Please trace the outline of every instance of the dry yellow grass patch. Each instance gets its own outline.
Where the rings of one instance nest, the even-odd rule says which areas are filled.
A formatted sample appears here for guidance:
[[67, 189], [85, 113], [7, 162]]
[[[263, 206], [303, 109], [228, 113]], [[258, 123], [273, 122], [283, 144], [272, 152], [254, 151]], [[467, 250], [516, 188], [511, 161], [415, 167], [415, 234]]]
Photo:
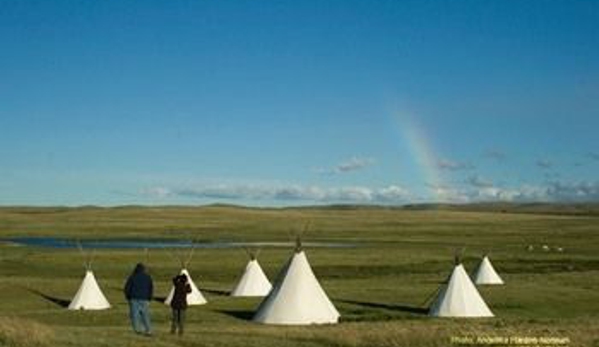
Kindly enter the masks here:
[[47, 326], [34, 321], [20, 318], [10, 317], [0, 317], [0, 346], [15, 347], [22, 347], [45, 346], [50, 345], [54, 337], [53, 330]]

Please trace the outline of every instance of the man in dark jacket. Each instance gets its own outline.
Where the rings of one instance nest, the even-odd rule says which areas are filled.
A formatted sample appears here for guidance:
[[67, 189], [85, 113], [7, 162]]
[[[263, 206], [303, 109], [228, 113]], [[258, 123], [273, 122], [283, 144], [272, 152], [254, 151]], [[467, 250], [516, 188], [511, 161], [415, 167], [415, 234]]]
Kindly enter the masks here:
[[146, 273], [146, 269], [142, 263], [138, 263], [132, 273], [127, 280], [124, 290], [125, 296], [129, 303], [130, 315], [131, 322], [133, 329], [136, 333], [148, 335], [152, 334], [150, 315], [149, 308], [149, 303], [153, 296], [153, 281], [149, 274]]

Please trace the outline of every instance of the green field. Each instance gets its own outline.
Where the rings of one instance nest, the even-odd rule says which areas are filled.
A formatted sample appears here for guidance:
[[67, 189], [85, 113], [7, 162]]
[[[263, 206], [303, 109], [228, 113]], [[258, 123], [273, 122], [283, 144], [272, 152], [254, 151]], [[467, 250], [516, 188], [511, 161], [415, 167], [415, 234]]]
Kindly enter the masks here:
[[[286, 241], [309, 221], [311, 226], [304, 238], [311, 242], [345, 242], [357, 245], [352, 248], [308, 248], [307, 253], [314, 271], [342, 315], [340, 324], [328, 326], [284, 327], [259, 325], [248, 321], [260, 300], [230, 298], [222, 293], [231, 289], [248, 259], [239, 249], [197, 250], [189, 270], [209, 301], [208, 305], [189, 308], [187, 334], [181, 338], [168, 334], [170, 309], [157, 301], [151, 305], [156, 335], [150, 338], [135, 335], [129, 329], [126, 303], [120, 290], [136, 261], [147, 261], [156, 285], [156, 296], [165, 296], [178, 266], [168, 251], [108, 250], [97, 251], [93, 269], [113, 309], [99, 312], [70, 312], [51, 300], [69, 300], [78, 288], [83, 275], [82, 258], [78, 251], [27, 247], [0, 241], [0, 345], [17, 346], [349, 346], [460, 346], [450, 341], [452, 337], [510, 336], [570, 338], [569, 346], [599, 346], [599, 216], [591, 211], [561, 214], [557, 211], [516, 213], [504, 210], [486, 212], [478, 206], [475, 211], [424, 209], [341, 208], [252, 209], [220, 206], [207, 207], [33, 208], [0, 208], [0, 238], [24, 236], [45, 236], [86, 239], [117, 238], [198, 239], [202, 241]], [[490, 252], [493, 263], [508, 285], [482, 289], [481, 293], [497, 317], [489, 319], [434, 319], [422, 314], [428, 299], [451, 270], [455, 250], [466, 246], [464, 261], [466, 268], [472, 270], [483, 252]], [[284, 248], [264, 248], [259, 261], [272, 280], [292, 250]], [[551, 251], [542, 251], [541, 245], [550, 245]], [[533, 252], [525, 249], [534, 244]]]

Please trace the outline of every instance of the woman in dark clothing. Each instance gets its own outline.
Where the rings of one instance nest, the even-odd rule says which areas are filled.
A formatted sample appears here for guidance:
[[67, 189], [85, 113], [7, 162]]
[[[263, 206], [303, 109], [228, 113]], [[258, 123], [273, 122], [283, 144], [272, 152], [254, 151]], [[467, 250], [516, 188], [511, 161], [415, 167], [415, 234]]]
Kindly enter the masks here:
[[185, 312], [187, 305], [187, 294], [191, 292], [191, 288], [188, 283], [188, 279], [185, 274], [181, 274], [173, 278], [174, 292], [170, 305], [172, 309], [172, 318], [171, 333], [175, 334], [178, 330], [178, 335], [182, 335], [184, 330]]

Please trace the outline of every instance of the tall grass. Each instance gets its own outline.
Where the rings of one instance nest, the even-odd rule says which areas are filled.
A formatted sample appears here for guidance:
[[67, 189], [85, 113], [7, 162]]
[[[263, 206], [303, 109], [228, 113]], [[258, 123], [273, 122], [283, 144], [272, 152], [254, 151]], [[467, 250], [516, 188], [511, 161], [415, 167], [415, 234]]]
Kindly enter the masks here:
[[[125, 207], [112, 209], [90, 208], [0, 208], [0, 342], [0, 346], [61, 346], [106, 347], [110, 346], [203, 347], [351, 347], [384, 346], [461, 347], [451, 337], [484, 336], [565, 337], [572, 340], [568, 347], [599, 346], [599, 219], [596, 215], [556, 214], [549, 215], [453, 211], [414, 211], [380, 208], [358, 209], [248, 209], [225, 207], [194, 208], [190, 207]], [[304, 225], [305, 221], [313, 221], [304, 241], [329, 241], [356, 244], [354, 248], [334, 249], [307, 247], [310, 262], [323, 287], [342, 314], [341, 324], [329, 326], [288, 327], [259, 325], [247, 320], [260, 302], [256, 299], [239, 300], [218, 293], [232, 288], [248, 258], [237, 249], [198, 249], [189, 270], [208, 298], [209, 304], [188, 311], [186, 336], [179, 338], [168, 334], [170, 311], [164, 304], [152, 303], [155, 336], [150, 339], [132, 334], [127, 318], [127, 305], [122, 294], [122, 284], [140, 259], [146, 262], [155, 281], [157, 296], [167, 295], [172, 277], [179, 269], [169, 250], [151, 250], [147, 256], [142, 250], [97, 250], [94, 266], [97, 279], [114, 308], [104, 311], [67, 311], [52, 299], [69, 300], [79, 287], [83, 273], [81, 256], [76, 249], [61, 250], [18, 246], [1, 241], [4, 237], [47, 236], [80, 239], [124, 238], [131, 239], [196, 239], [214, 241], [288, 241], [290, 233]], [[492, 319], [432, 319], [407, 308], [422, 308], [451, 270], [455, 249], [467, 246], [463, 261], [467, 269], [474, 269], [482, 252], [490, 251], [494, 265], [506, 282], [505, 286], [479, 289], [496, 316]], [[259, 261], [269, 277], [274, 278], [289, 255], [289, 248], [265, 248]], [[542, 245], [549, 245], [551, 250], [543, 250]]]
[[0, 317], [0, 346], [13, 347], [38, 347], [51, 345], [54, 338], [54, 331], [49, 327], [32, 320], [13, 317]]

